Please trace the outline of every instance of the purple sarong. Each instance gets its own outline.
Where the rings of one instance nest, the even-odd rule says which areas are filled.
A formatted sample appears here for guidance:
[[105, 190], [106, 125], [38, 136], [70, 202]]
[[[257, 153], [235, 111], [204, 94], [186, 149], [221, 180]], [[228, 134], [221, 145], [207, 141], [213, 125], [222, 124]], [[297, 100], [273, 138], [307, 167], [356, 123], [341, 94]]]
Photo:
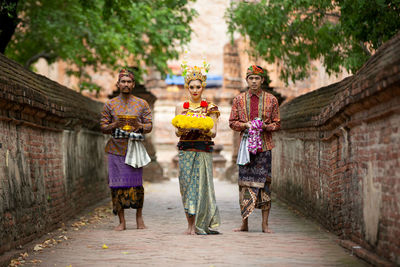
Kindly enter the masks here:
[[129, 165], [125, 164], [125, 156], [120, 156], [108, 153], [109, 180], [109, 188], [120, 188], [133, 187], [142, 186], [142, 178], [143, 168], [134, 168]]

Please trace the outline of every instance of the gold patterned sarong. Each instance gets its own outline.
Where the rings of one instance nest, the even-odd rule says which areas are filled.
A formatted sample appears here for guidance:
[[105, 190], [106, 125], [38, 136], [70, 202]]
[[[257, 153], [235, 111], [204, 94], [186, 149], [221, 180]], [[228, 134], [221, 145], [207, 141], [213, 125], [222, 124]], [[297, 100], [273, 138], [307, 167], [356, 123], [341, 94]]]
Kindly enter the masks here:
[[180, 189], [184, 210], [190, 215], [195, 215], [196, 234], [212, 234], [219, 233], [211, 229], [220, 225], [220, 217], [218, 208], [216, 202], [213, 179], [212, 158], [212, 153], [191, 151], [179, 151], [179, 179]]
[[144, 197], [144, 190], [143, 186], [137, 186], [139, 187], [119, 188], [111, 188], [111, 192], [113, 207], [113, 212], [116, 216], [122, 209], [134, 208], [132, 209], [139, 209], [143, 207]]

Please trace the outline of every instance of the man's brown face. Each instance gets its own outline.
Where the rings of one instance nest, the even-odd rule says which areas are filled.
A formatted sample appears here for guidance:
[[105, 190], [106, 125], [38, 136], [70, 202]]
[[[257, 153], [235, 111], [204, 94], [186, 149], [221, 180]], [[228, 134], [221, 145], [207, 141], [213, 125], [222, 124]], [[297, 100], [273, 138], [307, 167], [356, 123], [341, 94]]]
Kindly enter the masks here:
[[255, 91], [261, 88], [261, 86], [264, 80], [265, 79], [258, 75], [249, 75], [246, 80], [248, 84], [250, 90], [254, 90]]
[[130, 94], [132, 91], [135, 85], [135, 83], [132, 78], [131, 78], [127, 76], [122, 76], [124, 77], [121, 77], [118, 83], [118, 87], [121, 93], [126, 94]]

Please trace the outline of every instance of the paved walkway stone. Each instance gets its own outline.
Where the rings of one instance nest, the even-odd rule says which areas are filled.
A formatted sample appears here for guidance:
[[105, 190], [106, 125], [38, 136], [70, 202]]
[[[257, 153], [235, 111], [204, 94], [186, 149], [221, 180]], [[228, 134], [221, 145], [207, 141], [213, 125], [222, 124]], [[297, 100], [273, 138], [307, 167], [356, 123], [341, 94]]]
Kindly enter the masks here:
[[[337, 244], [337, 237], [327, 232], [318, 225], [291, 210], [284, 204], [274, 200], [270, 217], [270, 224], [273, 234], [265, 234], [261, 232], [261, 210], [256, 210], [249, 218], [250, 231], [237, 233], [231, 230], [240, 224], [240, 217], [237, 186], [226, 182], [216, 181], [215, 185], [218, 205], [221, 213], [222, 224], [220, 228], [222, 235], [202, 236], [188, 236], [183, 234], [186, 226], [186, 221], [180, 198], [178, 179], [172, 179], [171, 181], [159, 184], [145, 184], [145, 203], [143, 212], [145, 223], [148, 229], [142, 230], [136, 230], [135, 211], [127, 209], [127, 231], [116, 232], [111, 229], [119, 222], [116, 216], [111, 215], [110, 201], [105, 202], [107, 207], [107, 215], [98, 222], [86, 225], [77, 230], [69, 226], [67, 232], [53, 233], [53, 236], [67, 236], [69, 240], [64, 240], [56, 245], [31, 253], [25, 260], [25, 266], [176, 266], [337, 266], [369, 266], [354, 256]], [[102, 248], [104, 243], [108, 248]]]

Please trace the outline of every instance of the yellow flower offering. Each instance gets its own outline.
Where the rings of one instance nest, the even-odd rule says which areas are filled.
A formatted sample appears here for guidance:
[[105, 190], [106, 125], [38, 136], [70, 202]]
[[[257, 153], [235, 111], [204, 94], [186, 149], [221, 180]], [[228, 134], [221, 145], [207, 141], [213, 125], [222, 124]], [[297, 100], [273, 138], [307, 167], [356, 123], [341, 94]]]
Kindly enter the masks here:
[[172, 125], [178, 128], [187, 129], [198, 129], [207, 131], [212, 129], [214, 125], [214, 123], [213, 119], [207, 116], [197, 113], [188, 112], [186, 115], [178, 115], [174, 117], [172, 121]]

